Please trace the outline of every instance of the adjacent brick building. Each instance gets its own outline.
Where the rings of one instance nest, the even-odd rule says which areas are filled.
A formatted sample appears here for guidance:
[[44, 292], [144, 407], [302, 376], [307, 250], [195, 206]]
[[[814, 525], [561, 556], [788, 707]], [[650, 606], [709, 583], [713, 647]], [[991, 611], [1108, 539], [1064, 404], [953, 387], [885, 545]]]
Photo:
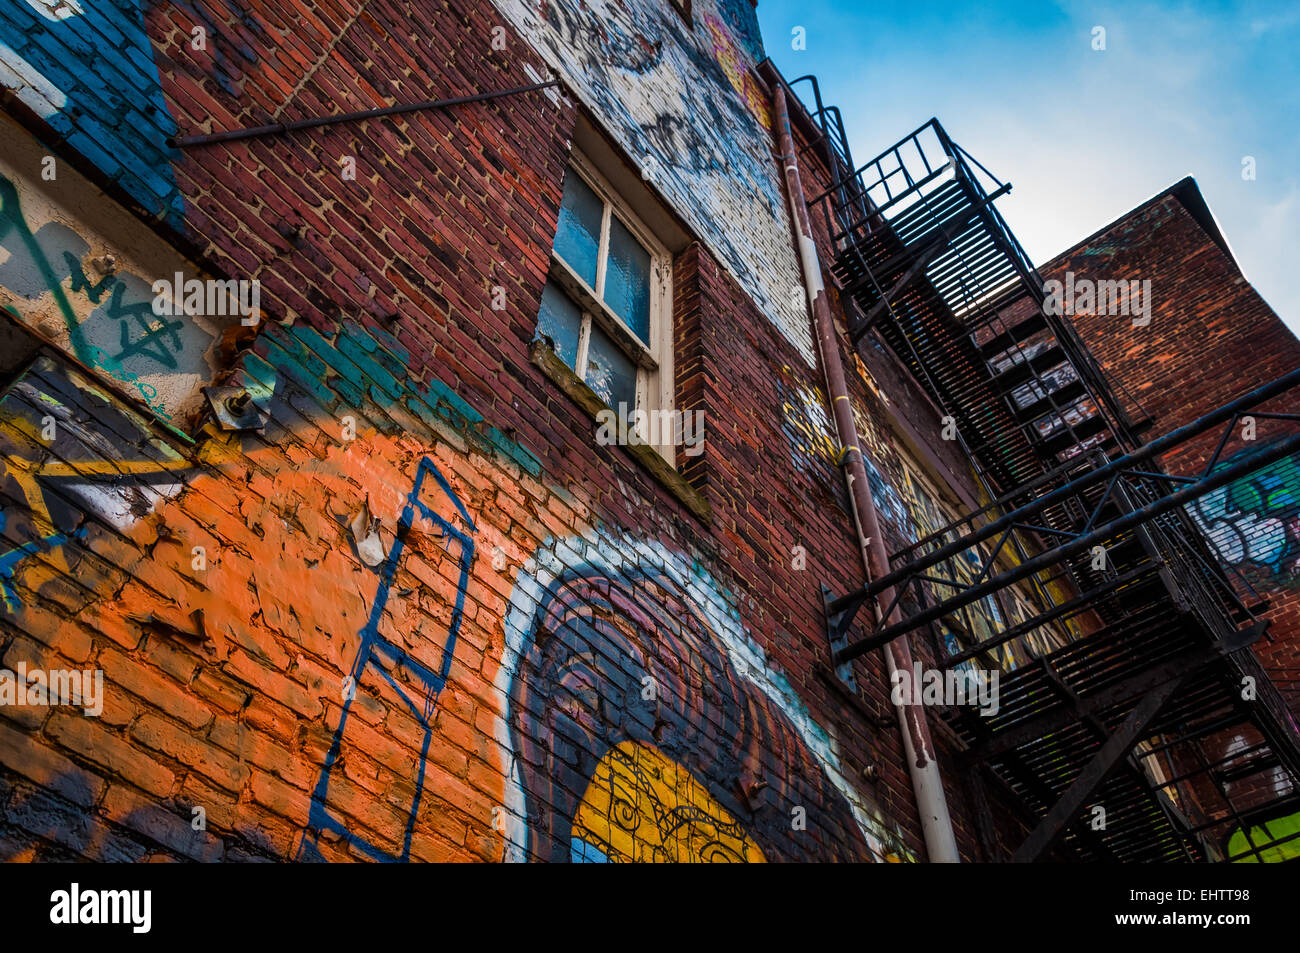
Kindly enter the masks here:
[[[1300, 342], [1249, 283], [1194, 181], [1188, 177], [1050, 261], [1043, 275], [1061, 279], [1067, 271], [1081, 277], [1138, 279], [1151, 281], [1150, 323], [1139, 326], [1124, 316], [1089, 313], [1073, 315], [1082, 337], [1129, 401], [1135, 416], [1147, 420], [1152, 436], [1167, 433], [1258, 387], [1300, 367]], [[1300, 710], [1300, 459], [1292, 455], [1194, 503], [1190, 510], [1222, 558], [1268, 605], [1261, 612], [1270, 622], [1270, 638], [1257, 648], [1294, 712]], [[1294, 429], [1262, 418], [1242, 424], [1219, 453], [1219, 461], [1226, 462], [1248, 455]], [[1204, 469], [1217, 448], [1220, 429], [1200, 437], [1164, 459], [1171, 473], [1194, 474]], [[1294, 403], [1280, 397], [1260, 407], [1264, 412], [1295, 413]]]
[[[0, 661], [8, 671], [102, 671], [102, 705], [0, 706], [0, 855], [6, 859], [925, 860], [923, 830], [882, 659], [874, 652], [852, 663], [852, 687], [831, 668], [823, 592], [860, 588], [863, 573], [776, 148], [771, 83], [750, 0], [613, 4], [399, 1], [75, 5], [37, 0], [0, 11], [0, 199], [0, 343]], [[876, 506], [891, 549], [925, 536], [981, 503], [981, 489], [922, 386], [874, 337], [859, 351], [840, 343]], [[1014, 847], [1035, 822], [999, 791], [976, 795], [950, 759], [960, 741], [930, 718], [958, 849], [969, 860]], [[919, 660], [1018, 618], [1033, 595], [983, 600], [911, 645]], [[484, 100], [231, 140], [184, 143], [184, 137], [526, 87]], [[605, 407], [621, 401], [686, 422], [636, 447], [609, 440]], [[792, 104], [807, 200], [832, 179], [814, 124]], [[186, 309], [170, 307], [191, 281], [256, 282], [259, 314], [239, 310], [241, 284]], [[993, 658], [1007, 667], [1039, 650], [1017, 642]]]

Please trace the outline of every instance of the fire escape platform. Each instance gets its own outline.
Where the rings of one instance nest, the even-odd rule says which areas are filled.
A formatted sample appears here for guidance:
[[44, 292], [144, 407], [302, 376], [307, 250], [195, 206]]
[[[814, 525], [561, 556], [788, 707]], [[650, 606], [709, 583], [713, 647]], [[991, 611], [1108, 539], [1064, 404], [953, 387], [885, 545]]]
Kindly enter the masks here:
[[[993, 204], [1010, 189], [981, 167], [933, 119], [861, 167], [854, 168], [838, 115], [822, 104], [813, 80], [816, 112], [838, 179], [812, 202], [831, 225], [834, 276], [854, 305], [853, 341], [874, 332], [893, 350], [956, 428], [959, 443], [991, 504], [892, 555], [889, 575], [828, 602], [829, 634], [838, 665], [908, 633], [927, 634], [939, 665], [951, 671], [999, 671], [999, 709], [990, 717], [969, 704], [943, 710], [943, 716], [965, 748], [960, 759], [978, 784], [990, 784], [1032, 821], [1022, 844], [1003, 859], [1223, 860], [1231, 830], [1300, 799], [1300, 732], [1249, 646], [1266, 631], [1187, 513], [1186, 503], [1249, 472], [1213, 459], [1204, 474], [1168, 476], [1160, 469], [1159, 452], [1225, 423], [1221, 452], [1242, 412], [1300, 385], [1300, 371], [1144, 446], [1140, 407], [1115, 391], [1069, 321], [1046, 307], [1045, 285]], [[1254, 460], [1255, 468], [1300, 448], [1300, 435], [1291, 435]], [[980, 606], [1004, 623], [996, 633], [980, 632], [969, 614]], [[904, 621], [875, 627], [898, 606]], [[1251, 843], [1249, 854], [1257, 856], [1269, 845]], [[857, 611], [874, 599], [878, 612]]]

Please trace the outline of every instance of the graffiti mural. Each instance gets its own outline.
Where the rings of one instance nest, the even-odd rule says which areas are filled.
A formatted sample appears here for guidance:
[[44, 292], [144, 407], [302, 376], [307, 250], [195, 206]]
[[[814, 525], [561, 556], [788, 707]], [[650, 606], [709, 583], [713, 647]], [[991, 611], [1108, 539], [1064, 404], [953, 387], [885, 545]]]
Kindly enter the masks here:
[[146, 422], [78, 373], [43, 356], [0, 398], [0, 490], [4, 506], [0, 528], [0, 596], [6, 609], [16, 611], [22, 603], [14, 580], [19, 570], [30, 568], [33, 577], [25, 581], [24, 589], [37, 590], [43, 580], [71, 571], [73, 564], [64, 548], [71, 542], [89, 543], [96, 537], [115, 532], [125, 532], [160, 500], [180, 492], [189, 460], [151, 433]]
[[[555, 550], [582, 554], [588, 561], [570, 569], [549, 552], [540, 552], [535, 571], [517, 582], [507, 621], [507, 659], [500, 678], [511, 698], [506, 738], [514, 754], [508, 803], [516, 825], [509, 838], [517, 859], [589, 862], [632, 861], [732, 861], [896, 858], [903, 852], [897, 838], [843, 778], [833, 740], [810, 717], [788, 682], [770, 668], [708, 576], [661, 548], [642, 542], [601, 538], [594, 542], [564, 540]], [[792, 812], [811, 804], [805, 831], [791, 826]]]
[[571, 860], [576, 863], [602, 863], [618, 860], [634, 862], [766, 862], [763, 853], [746, 831], [689, 772], [646, 743], [623, 741], [608, 749], [600, 759], [574, 814], [571, 829]]
[[[838, 451], [833, 436], [832, 424], [825, 408], [820, 389], [810, 388], [778, 379], [778, 392], [780, 397], [782, 430], [790, 444], [791, 465], [800, 472], [808, 472], [819, 464], [837, 459]], [[790, 375], [791, 369], [787, 366], [782, 368], [783, 374]]]
[[214, 346], [231, 317], [208, 317], [204, 312], [177, 316], [154, 313], [153, 281], [176, 274], [195, 275], [195, 269], [137, 222], [115, 208], [70, 169], [64, 169], [56, 182], [38, 184], [16, 170], [40, 168], [37, 156], [27, 154], [0, 163], [0, 306], [64, 347], [86, 365], [105, 371], [164, 421], [178, 419], [194, 411], [201, 401], [198, 388], [212, 378]]
[[[1300, 456], [1293, 455], [1266, 465], [1248, 476], [1207, 494], [1189, 505], [1189, 512], [1225, 563], [1236, 568], [1252, 568], [1266, 574], [1272, 582], [1288, 585], [1300, 584]], [[1229, 466], [1248, 458], [1266, 448], [1239, 452], [1220, 466]]]
[[[61, 362], [40, 356], [0, 400], [0, 615], [51, 646], [96, 635], [117, 745], [89, 750], [119, 771], [113, 752], [132, 748], [154, 798], [103, 812], [112, 825], [138, 825], [155, 841], [160, 824], [181, 824], [166, 849], [201, 860], [232, 850], [267, 859], [348, 860], [774, 861], [799, 858], [908, 859], [901, 834], [845, 775], [835, 736], [816, 722], [787, 678], [769, 662], [742, 622], [735, 598], [692, 556], [670, 541], [602, 528], [587, 501], [548, 486], [538, 459], [488, 423], [443, 383], [388, 379], [409, 360], [390, 336], [350, 324], [328, 339], [307, 327], [272, 325], [243, 358], [237, 378], [268, 415], [267, 434], [210, 430], [186, 446]], [[122, 670], [161, 657], [172, 662], [145, 687]], [[101, 856], [138, 858], [141, 848], [99, 835]], [[151, 706], [163, 697], [185, 722], [169, 735]], [[196, 802], [207, 810], [208, 831], [191, 832], [187, 816]], [[361, 421], [349, 440], [336, 427], [343, 413]], [[12, 739], [0, 715], [1, 763]], [[94, 790], [87, 774], [67, 783]], [[557, 518], [573, 535], [547, 530]]]
[[793, 248], [786, 201], [771, 155], [771, 136], [763, 121], [768, 109], [752, 77], [752, 8], [742, 18], [736, 9], [707, 13], [708, 1], [694, 4], [702, 25], [692, 32], [669, 4], [627, 4], [612, 0], [551, 2], [540, 6], [527, 0], [498, 0], [497, 6], [597, 116], [673, 208], [709, 246], [755, 302], [811, 366], [815, 366], [814, 346], [802, 297], [790, 291], [803, 286]]
[[[368, 430], [317, 460], [284, 432], [280, 447], [253, 435], [210, 433], [186, 455], [157, 437], [147, 421], [64, 363], [40, 356], [0, 400], [0, 615], [31, 625], [145, 633], [133, 656], [183, 646], [211, 677], [266, 688], [266, 678], [280, 678], [276, 704], [292, 705], [315, 755], [294, 754], [263, 739], [255, 750], [272, 751], [302, 790], [280, 808], [299, 825], [294, 845], [265, 818], [226, 828], [226, 835], [267, 856], [334, 860], [353, 855], [374, 860], [432, 859], [417, 822], [432, 813], [426, 770], [441, 765], [433, 720], [446, 689], [465, 706], [466, 674], [453, 677], [478, 527], [445, 469], [454, 452], [397, 401], [386, 409], [425, 441], [399, 440]], [[270, 383], [247, 381], [272, 418], [301, 429], [302, 392], [286, 375], [270, 369]], [[256, 735], [239, 720], [220, 716], [193, 741], [209, 746], [202, 765], [225, 763], [217, 736], [241, 755]], [[453, 395], [433, 385], [406, 396], [428, 420], [450, 420]], [[260, 349], [306, 359], [303, 330], [260, 342]], [[492, 789], [477, 808], [458, 797], [459, 808], [486, 819], [502, 795]], [[230, 792], [245, 786], [249, 775], [234, 768], [214, 772]], [[358, 778], [376, 798], [358, 817]], [[515, 467], [530, 463], [523, 450], [494, 454]], [[360, 538], [347, 517], [359, 507], [368, 512]], [[316, 351], [344, 364], [323, 339], [314, 338]], [[188, 685], [186, 706], [198, 705], [203, 693]], [[372, 559], [367, 539], [381, 540], [382, 559]], [[207, 810], [232, 812], [208, 792]], [[312, 513], [309, 496], [337, 506]], [[55, 624], [49, 610], [56, 605], [71, 618]], [[505, 544], [500, 527], [488, 529], [487, 538]], [[492, 678], [495, 660], [474, 663]], [[211, 842], [193, 848], [211, 860]], [[113, 698], [129, 697], [119, 683]], [[191, 560], [196, 543], [204, 558]], [[403, 478], [410, 492], [396, 494]]]
[[[474, 555], [474, 525], [466, 509], [432, 459], [425, 457], [419, 463], [414, 485], [399, 519], [396, 539], [379, 569], [379, 586], [366, 624], [360, 633], [360, 649], [345, 682], [344, 701], [341, 718], [312, 797], [310, 820], [299, 850], [298, 859], [320, 859], [314, 845], [323, 832], [331, 832], [376, 860], [409, 860], [413, 833], [424, 785], [424, 765], [432, 735], [432, 721], [439, 696], [448, 679], [462, 617], [466, 589]], [[399, 854], [388, 852], [355, 833], [328, 810], [330, 775], [338, 762], [357, 685], [380, 689], [389, 688], [417, 720], [424, 734], [413, 784], [414, 792]], [[379, 632], [400, 561], [418, 519], [431, 524], [434, 531], [457, 551], [458, 574], [455, 601], [444, 636], [438, 638], [436, 633], [406, 632], [396, 636], [405, 646]], [[435, 494], [453, 507], [446, 517], [422, 498], [431, 482], [436, 487]], [[464, 531], [451, 521], [458, 517], [468, 529]]]
[[732, 87], [765, 129], [771, 131], [773, 127], [773, 120], [767, 98], [748, 66], [745, 53], [739, 48], [726, 24], [716, 16], [708, 15], [702, 17], [712, 39], [712, 51]]

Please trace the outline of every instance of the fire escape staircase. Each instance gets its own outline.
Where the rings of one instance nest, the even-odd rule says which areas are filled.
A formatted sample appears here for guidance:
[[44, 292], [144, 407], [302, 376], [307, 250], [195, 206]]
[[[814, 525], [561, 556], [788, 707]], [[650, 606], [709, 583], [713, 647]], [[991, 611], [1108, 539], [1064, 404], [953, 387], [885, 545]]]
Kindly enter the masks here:
[[[829, 634], [838, 666], [911, 631], [925, 632], [942, 669], [999, 668], [1000, 708], [989, 718], [970, 705], [946, 707], [941, 714], [959, 740], [986, 856], [1004, 860], [1255, 860], [1280, 843], [1259, 839], [1257, 820], [1300, 808], [1300, 734], [1280, 695], [1249, 647], [1266, 631], [1259, 604], [1247, 605], [1185, 508], [1188, 503], [1300, 448], [1295, 432], [1243, 463], [1221, 463], [1222, 452], [1244, 414], [1286, 426], [1300, 415], [1263, 413], [1256, 408], [1300, 386], [1299, 370], [1149, 444], [1110, 385], [1068, 319], [1054, 312], [1039, 276], [993, 204], [1010, 189], [968, 156], [934, 119], [860, 168], [854, 168], [838, 111], [824, 105], [812, 77], [810, 116], [819, 127], [836, 182], [809, 204], [828, 223], [836, 251], [832, 269], [852, 312], [849, 331], [855, 343], [873, 332], [898, 356], [946, 416], [990, 504], [891, 555], [891, 572], [858, 591], [827, 599]], [[1158, 456], [1217, 427], [1225, 433], [1204, 472], [1189, 477], [1164, 474]], [[993, 818], [984, 808], [992, 791], [1013, 807], [1023, 840], [1010, 852], [995, 842]], [[962, 622], [977, 603], [1004, 623], [993, 634]], [[1227, 849], [1232, 831], [1245, 832], [1245, 848]], [[897, 604], [905, 621], [879, 626]]]

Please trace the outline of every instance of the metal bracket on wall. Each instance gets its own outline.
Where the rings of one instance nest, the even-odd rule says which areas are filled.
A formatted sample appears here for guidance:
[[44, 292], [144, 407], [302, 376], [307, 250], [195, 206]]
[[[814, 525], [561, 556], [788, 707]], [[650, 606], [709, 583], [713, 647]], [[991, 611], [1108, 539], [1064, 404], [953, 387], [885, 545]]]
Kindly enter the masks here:
[[[830, 605], [835, 597], [833, 591], [823, 584], [821, 587], [826, 613], [827, 626], [826, 631], [833, 661], [837, 653], [848, 645], [848, 628], [856, 611], [856, 607], [843, 610], [839, 613], [832, 613]], [[836, 676], [856, 693], [857, 689], [852, 663], [848, 661], [834, 666]]]
[[213, 415], [223, 430], [232, 431], [261, 431], [265, 426], [268, 415], [252, 398], [245, 388], [234, 386], [215, 386], [202, 389]]

